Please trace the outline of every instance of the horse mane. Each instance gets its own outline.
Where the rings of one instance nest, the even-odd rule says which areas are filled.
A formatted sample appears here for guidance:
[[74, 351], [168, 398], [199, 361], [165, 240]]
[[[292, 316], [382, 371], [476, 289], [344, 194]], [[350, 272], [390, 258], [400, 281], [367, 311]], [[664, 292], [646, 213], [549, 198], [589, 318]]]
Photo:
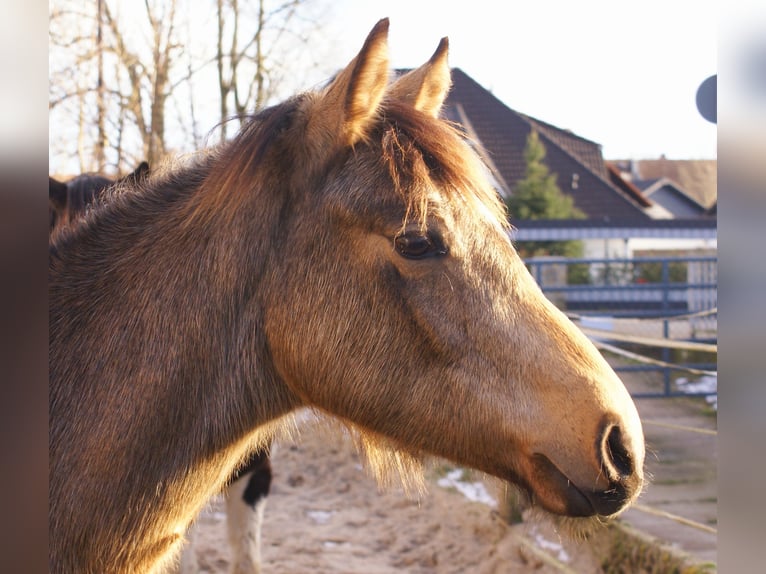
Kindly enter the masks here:
[[[403, 102], [388, 100], [382, 105], [376, 125], [363, 140], [363, 145], [380, 145], [383, 157], [397, 193], [405, 205], [405, 225], [411, 219], [424, 225], [429, 211], [427, 182], [440, 186], [450, 201], [457, 200], [476, 207], [479, 203], [503, 227], [509, 226], [504, 204], [487, 181], [485, 168], [476, 154], [470, 149], [459, 126], [430, 116]], [[309, 178], [308, 174], [300, 175], [300, 170], [310, 171], [311, 167], [303, 157], [313, 142], [296, 141], [294, 134], [287, 135], [300, 113], [303, 104], [311, 95], [304, 94], [260, 111], [249, 118], [235, 138], [209, 152], [213, 156], [209, 172], [202, 183], [202, 193], [191, 218], [224, 212], [228, 204], [235, 213], [243, 194], [251, 194], [270, 173], [294, 173], [293, 179], [305, 183]], [[320, 169], [326, 173], [349, 153], [357, 153], [357, 148], [344, 149], [342, 157], [330, 158]]]
[[[232, 215], [236, 212], [244, 195], [252, 193], [258, 187], [258, 180], [262, 181], [268, 171], [276, 171], [280, 168], [269, 170], [268, 152], [274, 147], [276, 142], [292, 124], [295, 113], [303, 98], [296, 96], [279, 104], [265, 108], [250, 116], [233, 139], [207, 151], [204, 155], [203, 163], [207, 166], [207, 173], [200, 185], [201, 191], [199, 200], [192, 208], [189, 221], [199, 218], [209, 218], [214, 213], [225, 213], [227, 205], [233, 208], [227, 212]], [[276, 156], [275, 161], [288, 162], [288, 166], [282, 166], [282, 173], [290, 173], [289, 158], [279, 158], [277, 154], [271, 154]]]

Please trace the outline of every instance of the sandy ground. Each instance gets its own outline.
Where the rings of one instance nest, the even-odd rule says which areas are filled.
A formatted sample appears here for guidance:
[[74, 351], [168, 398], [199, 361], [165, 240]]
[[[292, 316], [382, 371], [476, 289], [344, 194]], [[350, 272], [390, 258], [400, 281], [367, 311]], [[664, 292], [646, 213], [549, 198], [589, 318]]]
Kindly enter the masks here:
[[[653, 541], [650, 548], [632, 540], [616, 547], [613, 529], [598, 531], [587, 540], [575, 540], [542, 517], [525, 515], [525, 522], [511, 526], [499, 516], [497, 501], [504, 497], [504, 487], [496, 480], [437, 461], [427, 472], [428, 493], [417, 499], [409, 498], [399, 489], [381, 490], [364, 469], [352, 444], [337, 432], [323, 432], [310, 420], [304, 420], [301, 433], [293, 439], [278, 441], [272, 459], [274, 478], [266, 509], [262, 544], [263, 574], [344, 573], [384, 574], [403, 573], [603, 573], [601, 563], [608, 558], [608, 572], [657, 573], [680, 570], [676, 564], [668, 566], [669, 555], [654, 552], [661, 547], [689, 557], [685, 564], [715, 564], [717, 556], [717, 536], [634, 508], [622, 515], [620, 523], [640, 530], [639, 542], [647, 534]], [[677, 427], [714, 430], [717, 421], [701, 398], [641, 399], [636, 402], [645, 427], [648, 450], [646, 471], [652, 480], [639, 500], [642, 505], [715, 527], [717, 523], [717, 437], [681, 430]], [[201, 573], [227, 573], [230, 565], [223, 498], [218, 498], [201, 514], [195, 549]], [[629, 373], [623, 377], [632, 393], [654, 390], [645, 375]]]
[[[502, 488], [497, 481], [443, 464], [436, 464], [427, 472], [428, 492], [418, 499], [409, 498], [400, 490], [381, 491], [363, 468], [352, 444], [337, 434], [304, 430], [298, 438], [277, 443], [272, 459], [274, 478], [265, 516], [262, 543], [263, 573], [362, 573], [366, 574], [423, 573], [540, 573], [569, 571], [581, 574], [600, 572], [592, 541], [578, 541], [558, 532], [551, 522], [536, 520], [510, 526], [498, 516], [496, 500], [502, 496]], [[229, 565], [229, 548], [226, 535], [224, 500], [213, 500], [200, 517], [195, 549], [201, 572], [227, 572]]]

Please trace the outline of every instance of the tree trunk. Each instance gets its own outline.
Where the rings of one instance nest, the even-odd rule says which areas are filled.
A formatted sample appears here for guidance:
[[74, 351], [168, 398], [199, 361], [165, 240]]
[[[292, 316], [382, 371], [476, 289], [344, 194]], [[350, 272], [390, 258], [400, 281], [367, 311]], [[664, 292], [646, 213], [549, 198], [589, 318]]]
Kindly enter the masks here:
[[97, 0], [97, 26], [96, 39], [97, 61], [97, 89], [96, 93], [97, 125], [97, 138], [95, 148], [95, 152], [96, 168], [99, 173], [104, 173], [106, 165], [106, 155], [105, 151], [107, 139], [105, 125], [106, 112], [104, 99], [103, 56], [103, 0]]

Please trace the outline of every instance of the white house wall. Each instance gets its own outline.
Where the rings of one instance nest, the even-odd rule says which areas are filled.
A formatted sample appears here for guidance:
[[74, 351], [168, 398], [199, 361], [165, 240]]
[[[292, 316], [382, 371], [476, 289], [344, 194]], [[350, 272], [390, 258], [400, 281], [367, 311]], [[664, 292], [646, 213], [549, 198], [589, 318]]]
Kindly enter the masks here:
[[717, 239], [693, 239], [671, 238], [633, 238], [628, 240], [628, 245], [627, 249], [631, 257], [633, 253], [643, 251], [678, 251], [717, 250]]
[[610, 238], [612, 239], [598, 238], [600, 239], [587, 239], [582, 241], [584, 249], [583, 257], [592, 259], [607, 258], [621, 258], [630, 257], [629, 244], [623, 239]]

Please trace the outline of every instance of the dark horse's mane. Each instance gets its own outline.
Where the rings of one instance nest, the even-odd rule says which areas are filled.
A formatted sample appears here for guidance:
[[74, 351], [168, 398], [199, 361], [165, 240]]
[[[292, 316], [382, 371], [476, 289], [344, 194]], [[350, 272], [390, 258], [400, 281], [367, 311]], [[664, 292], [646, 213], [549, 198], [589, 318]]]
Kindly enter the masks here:
[[67, 183], [68, 192], [67, 199], [68, 209], [75, 213], [84, 213], [87, 207], [100, 198], [102, 192], [110, 187], [114, 182], [108, 178], [98, 174], [83, 174], [76, 177]]

